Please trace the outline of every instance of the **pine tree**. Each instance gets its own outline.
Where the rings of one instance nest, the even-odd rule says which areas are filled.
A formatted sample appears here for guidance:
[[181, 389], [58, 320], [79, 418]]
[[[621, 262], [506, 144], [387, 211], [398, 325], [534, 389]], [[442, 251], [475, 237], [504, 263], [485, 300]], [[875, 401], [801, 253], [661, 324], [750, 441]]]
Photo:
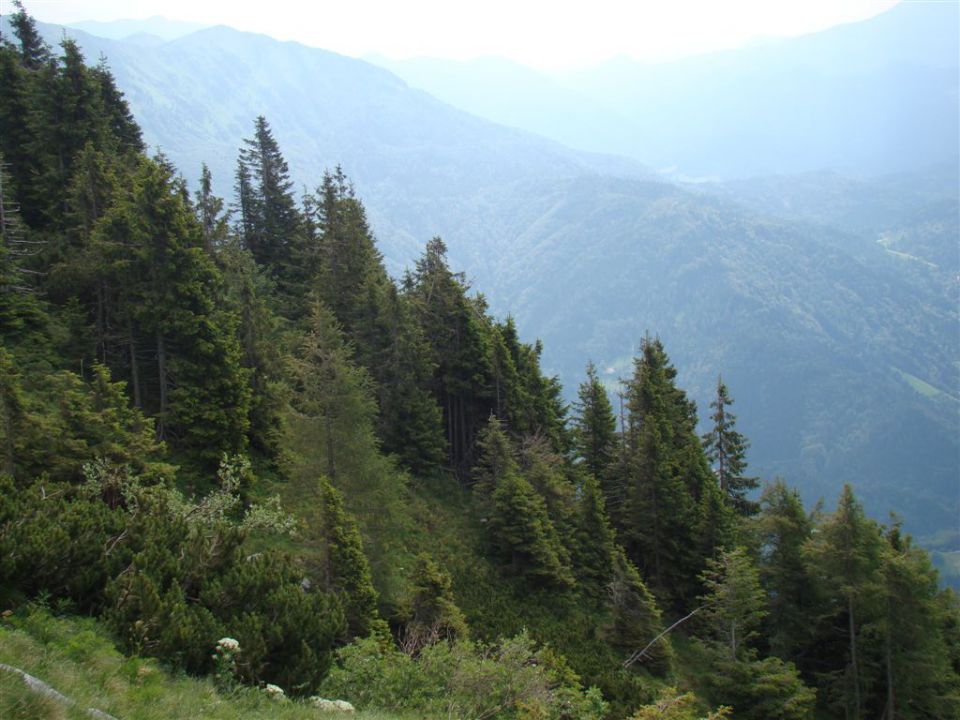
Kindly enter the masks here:
[[575, 581], [570, 569], [569, 553], [551, 519], [544, 499], [521, 473], [513, 456], [513, 449], [498, 420], [491, 416], [479, 442], [481, 450], [478, 490], [484, 497], [483, 506], [488, 509], [487, 525], [490, 539], [498, 555], [515, 572], [536, 581], [543, 582], [562, 588], [573, 586]]
[[13, 31], [19, 42], [21, 63], [29, 70], [38, 70], [51, 60], [50, 49], [43, 40], [36, 26], [34, 19], [27, 14], [21, 0], [13, 0], [13, 5], [18, 11], [9, 17]]
[[743, 475], [746, 469], [746, 452], [750, 444], [735, 428], [736, 416], [727, 408], [734, 403], [722, 378], [718, 377], [716, 395], [710, 406], [715, 412], [710, 416], [713, 424], [711, 431], [703, 435], [703, 446], [712, 465], [721, 489], [740, 516], [755, 515], [759, 508], [757, 503], [747, 499], [746, 495], [759, 486], [759, 479]]
[[454, 601], [451, 577], [429, 555], [421, 553], [417, 558], [411, 581], [413, 593], [410, 610], [410, 618], [406, 626], [405, 648], [408, 652], [416, 651], [429, 644], [442, 640], [466, 639], [469, 633], [465, 617]]
[[317, 503], [319, 510], [319, 527], [308, 529], [313, 536], [319, 534], [323, 545], [323, 561], [318, 569], [322, 586], [326, 591], [340, 593], [347, 621], [347, 628], [351, 637], [364, 637], [371, 631], [379, 617], [377, 607], [378, 595], [373, 586], [369, 564], [363, 550], [362, 542], [356, 522], [344, 509], [343, 496], [322, 476], [317, 482]]
[[258, 116], [255, 122], [254, 137], [245, 139], [238, 165], [237, 187], [243, 232], [241, 236], [247, 249], [252, 253], [256, 261], [277, 277], [284, 292], [290, 290], [285, 285], [295, 273], [292, 249], [296, 244], [301, 225], [301, 220], [292, 191], [293, 184], [289, 177], [289, 169], [270, 128], [264, 116]]
[[830, 600], [828, 620], [832, 619], [837, 623], [829, 629], [845, 640], [846, 650], [838, 667], [837, 658], [827, 658], [837, 700], [845, 712], [857, 720], [864, 715], [865, 667], [862, 660], [863, 648], [864, 620], [868, 617], [879, 594], [882, 538], [877, 524], [867, 519], [850, 486], [845, 484], [835, 512], [825, 518], [804, 548], [810, 574], [821, 583]]
[[610, 483], [623, 498], [622, 506], [616, 514], [618, 535], [628, 554], [662, 602], [676, 603], [679, 611], [692, 601], [696, 588], [694, 579], [702, 566], [703, 558], [713, 556], [713, 547], [706, 552], [697, 532], [700, 527], [698, 505], [704, 488], [713, 482], [695, 434], [695, 407], [673, 383], [677, 372], [670, 364], [660, 341], [646, 338], [635, 361], [634, 375], [627, 387], [629, 421], [622, 456], [616, 464], [617, 475]]
[[819, 604], [813, 583], [803, 558], [803, 547], [812, 536], [813, 522], [804, 509], [798, 492], [778, 479], [762, 493], [755, 527], [759, 541], [760, 575], [769, 599], [769, 612], [766, 632], [772, 653], [782, 658], [795, 660], [803, 666], [799, 659], [802, 650], [810, 641], [811, 629], [815, 622], [813, 616]]
[[612, 461], [617, 445], [616, 422], [606, 389], [599, 379], [594, 365], [591, 361], [586, 368], [587, 380], [579, 386], [578, 401], [575, 405], [574, 434], [575, 448], [587, 471], [602, 482], [605, 471]]

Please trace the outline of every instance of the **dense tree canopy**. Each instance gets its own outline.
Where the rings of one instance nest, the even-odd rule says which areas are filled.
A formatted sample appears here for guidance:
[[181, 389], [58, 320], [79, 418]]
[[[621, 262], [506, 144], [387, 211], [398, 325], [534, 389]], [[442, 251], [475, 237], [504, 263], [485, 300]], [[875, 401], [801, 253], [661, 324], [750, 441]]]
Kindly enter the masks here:
[[[807, 515], [796, 492], [778, 480], [754, 499], [758, 481], [745, 475], [748, 441], [736, 430], [729, 392], [721, 380], [704, 439], [696, 435], [697, 415], [659, 338], [643, 338], [624, 395], [623, 427], [618, 427], [605, 387], [591, 363], [568, 420], [560, 384], [541, 370], [542, 345], [524, 341], [513, 318], [497, 319], [449, 262], [443, 239], [430, 239], [412, 271], [398, 284], [386, 272], [362, 203], [339, 166], [298, 202], [281, 148], [264, 116], [240, 149], [232, 203], [216, 198], [207, 166], [193, 194], [164, 156], [147, 157], [138, 128], [104, 60], [90, 69], [73, 40], [52, 51], [18, 1], [10, 20], [17, 42], [0, 45], [0, 593], [12, 607], [34, 598], [102, 618], [130, 652], [154, 655], [190, 673], [212, 673], [217, 639], [236, 638], [235, 681], [282, 684], [292, 695], [314, 693], [339, 657], [333, 684], [373, 698], [405, 672], [405, 687], [422, 687], [422, 702], [442, 687], [468, 705], [496, 698], [503, 717], [603, 717], [606, 693], [611, 717], [688, 717], [697, 705], [730, 706], [736, 718], [956, 717], [960, 693], [960, 613], [955, 595], [940, 590], [930, 559], [893, 521], [885, 527], [866, 517], [849, 485], [833, 513]], [[511, 672], [491, 671], [490, 657]]]

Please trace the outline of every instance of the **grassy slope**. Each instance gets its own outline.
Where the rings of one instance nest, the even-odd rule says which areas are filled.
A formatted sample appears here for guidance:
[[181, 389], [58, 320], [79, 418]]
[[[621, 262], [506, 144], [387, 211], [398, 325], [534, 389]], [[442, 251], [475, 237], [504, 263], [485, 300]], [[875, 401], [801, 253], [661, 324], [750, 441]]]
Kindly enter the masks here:
[[0, 621], [0, 662], [20, 669], [42, 680], [78, 703], [72, 708], [30, 690], [18, 675], [0, 669], [0, 716], [6, 720], [71, 720], [88, 717], [84, 708], [96, 708], [123, 720], [156, 720], [188, 717], [230, 720], [255, 720], [259, 719], [302, 720], [313, 718], [355, 717], [361, 720], [413, 720], [392, 714], [365, 712], [349, 715], [325, 713], [300, 702], [270, 700], [261, 690], [249, 689], [227, 694], [219, 693], [211, 681], [172, 675], [154, 660], [126, 657], [117, 650], [103, 627], [92, 619], [54, 617], [48, 611], [33, 608]]

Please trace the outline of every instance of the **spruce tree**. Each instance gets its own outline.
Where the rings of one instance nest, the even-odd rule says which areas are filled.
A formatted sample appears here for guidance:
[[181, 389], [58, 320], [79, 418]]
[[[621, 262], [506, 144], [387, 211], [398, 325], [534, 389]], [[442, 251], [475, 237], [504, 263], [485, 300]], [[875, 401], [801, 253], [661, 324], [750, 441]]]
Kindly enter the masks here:
[[587, 471], [602, 482], [606, 470], [613, 458], [617, 445], [616, 422], [606, 389], [599, 378], [594, 364], [589, 362], [586, 369], [587, 378], [580, 386], [578, 392], [578, 400], [575, 404], [574, 433], [575, 448]]
[[596, 597], [602, 596], [608, 584], [613, 577], [617, 555], [620, 551], [615, 544], [615, 535], [607, 515], [602, 491], [594, 475], [586, 474], [584, 478], [580, 490], [579, 504], [576, 524], [575, 563], [581, 587], [588, 593]]
[[195, 194], [194, 201], [195, 212], [199, 223], [204, 247], [209, 254], [213, 255], [215, 250], [225, 243], [228, 235], [227, 219], [224, 215], [224, 201], [213, 194], [212, 185], [212, 176], [207, 165], [203, 162], [199, 187]]
[[487, 511], [486, 524], [491, 542], [496, 552], [512, 571], [533, 580], [564, 588], [573, 586], [575, 581], [570, 569], [570, 557], [550, 516], [545, 500], [521, 473], [514, 458], [513, 448], [497, 419], [491, 416], [483, 432], [479, 444], [482, 451], [479, 462], [478, 489], [483, 498], [483, 506]]
[[832, 678], [827, 684], [831, 694], [844, 713], [856, 720], [864, 716], [868, 667], [863, 662], [864, 621], [871, 616], [880, 593], [880, 572], [883, 544], [880, 531], [875, 522], [868, 519], [849, 485], [844, 485], [836, 511], [825, 518], [805, 546], [804, 551], [810, 573], [821, 585], [829, 599], [825, 618], [830, 634], [842, 638], [845, 646], [839, 662], [837, 657], [824, 657], [826, 665], [819, 670], [825, 678]]
[[361, 537], [356, 522], [345, 510], [342, 494], [335, 489], [326, 478], [320, 477], [316, 484], [317, 527], [308, 527], [309, 537], [320, 539], [322, 559], [317, 570], [322, 587], [328, 592], [340, 593], [350, 636], [365, 637], [373, 628], [379, 617], [377, 607], [378, 595], [373, 586], [369, 564], [364, 553]]
[[212, 260], [203, 251], [199, 228], [178, 185], [165, 163], [143, 159], [129, 181], [129, 185], [97, 225], [92, 248], [100, 256], [101, 282], [113, 294], [111, 323], [122, 330], [116, 350], [107, 354], [108, 364], [124, 370], [133, 396], [156, 419], [158, 436], [186, 452], [189, 459], [208, 469], [218, 464], [223, 452], [234, 452], [245, 447], [249, 418], [249, 388], [236, 337], [237, 317], [221, 307], [222, 279]]
[[24, 67], [30, 70], [38, 70], [51, 60], [50, 50], [40, 35], [33, 18], [27, 14], [21, 0], [13, 0], [13, 4], [17, 11], [9, 17], [11, 25], [20, 45], [20, 59]]
[[429, 555], [422, 553], [417, 557], [411, 580], [413, 593], [410, 606], [410, 618], [406, 625], [405, 648], [408, 652], [418, 650], [426, 645], [442, 640], [466, 639], [470, 633], [464, 616], [455, 603], [450, 575], [437, 564]]
[[411, 302], [429, 349], [428, 358], [434, 369], [431, 390], [442, 412], [449, 457], [449, 466], [463, 479], [475, 459], [474, 444], [478, 433], [486, 423], [492, 409], [494, 388], [490, 338], [486, 328], [485, 306], [481, 300], [467, 298], [468, 287], [462, 275], [451, 272], [447, 262], [445, 244], [438, 236], [428, 243], [412, 274], [405, 281], [405, 295]]
[[718, 377], [715, 398], [709, 406], [715, 411], [711, 414], [712, 429], [702, 437], [704, 447], [722, 491], [738, 514], [747, 516], [756, 514], [759, 508], [757, 503], [748, 499], [747, 494], [759, 486], [759, 479], [744, 476], [746, 468], [746, 453], [750, 443], [735, 429], [736, 417], [728, 408], [734, 403], [722, 378]]
[[706, 549], [697, 534], [700, 527], [698, 507], [704, 488], [713, 482], [695, 434], [695, 408], [673, 381], [676, 375], [659, 340], [645, 338], [634, 364], [634, 374], [627, 387], [629, 417], [622, 457], [616, 464], [617, 474], [612, 483], [620, 486], [623, 499], [622, 506], [616, 514], [618, 535], [628, 554], [662, 602], [674, 604], [679, 611], [692, 601], [696, 590], [695, 578], [705, 558], [713, 555], [713, 548]]
[[104, 114], [104, 120], [118, 152], [144, 152], [146, 148], [141, 131], [135, 120], [122, 92], [118, 88], [105, 56], [101, 56], [96, 66], [90, 71], [99, 92]]
[[258, 264], [262, 265], [277, 278], [285, 292], [289, 290], [286, 285], [295, 273], [292, 248], [296, 245], [301, 225], [301, 220], [292, 191], [293, 184], [289, 176], [289, 169], [266, 119], [259, 115], [255, 122], [253, 138], [244, 139], [244, 146], [241, 150], [237, 176], [238, 204], [241, 210], [242, 238], [246, 247], [253, 255]]
[[608, 601], [611, 614], [611, 624], [604, 629], [604, 636], [611, 645], [621, 650], [631, 653], [629, 660], [630, 665], [637, 665], [659, 675], [667, 674], [671, 667], [673, 652], [669, 639], [665, 636], [658, 638], [662, 630], [661, 612], [654, 598], [645, 585], [636, 569], [619, 547], [613, 556], [613, 574], [608, 587]]
[[755, 528], [759, 545], [759, 565], [761, 581], [767, 591], [769, 602], [769, 614], [766, 619], [767, 629], [765, 634], [769, 641], [771, 651], [782, 659], [794, 659], [803, 667], [800, 657], [802, 650], [809, 642], [815, 614], [819, 605], [813, 583], [804, 560], [803, 548], [812, 535], [813, 522], [804, 509], [798, 492], [779, 479], [764, 489], [760, 500], [760, 512], [756, 517]]

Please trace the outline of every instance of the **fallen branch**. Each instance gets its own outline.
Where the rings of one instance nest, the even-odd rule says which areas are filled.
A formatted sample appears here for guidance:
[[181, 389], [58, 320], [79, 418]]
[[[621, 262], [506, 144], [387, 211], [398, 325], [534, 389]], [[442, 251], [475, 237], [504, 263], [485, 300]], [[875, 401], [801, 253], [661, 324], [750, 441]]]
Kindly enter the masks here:
[[652, 646], [671, 631], [689, 619], [708, 606], [704, 605], [697, 608], [687, 615], [677, 621], [659, 634], [642, 649], [632, 654], [622, 665], [623, 669], [628, 669], [634, 664], [641, 659]]

